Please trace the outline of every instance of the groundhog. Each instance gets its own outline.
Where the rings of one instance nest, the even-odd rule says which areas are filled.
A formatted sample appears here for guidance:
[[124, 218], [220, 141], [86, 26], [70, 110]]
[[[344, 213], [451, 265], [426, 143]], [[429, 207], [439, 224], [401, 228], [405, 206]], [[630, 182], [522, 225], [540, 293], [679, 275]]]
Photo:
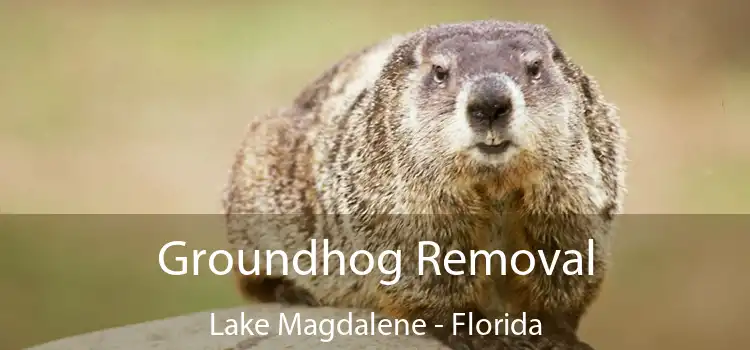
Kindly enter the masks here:
[[[240, 288], [246, 297], [262, 301], [282, 301], [324, 306], [367, 308], [392, 317], [423, 320], [450, 328], [454, 312], [468, 312], [491, 319], [524, 315], [542, 320], [544, 334], [575, 334], [583, 314], [597, 296], [608, 266], [608, 245], [615, 216], [622, 211], [625, 188], [625, 134], [614, 105], [604, 99], [596, 82], [560, 48], [544, 25], [488, 20], [436, 25], [389, 38], [342, 59], [301, 92], [286, 108], [252, 119], [233, 166], [224, 199], [229, 243], [245, 253], [247, 269], [260, 263], [261, 275], [238, 276]], [[441, 247], [441, 258], [450, 250], [462, 251], [468, 258], [473, 250], [502, 250], [509, 260], [514, 251], [546, 252], [549, 261], [556, 250], [582, 252], [584, 265], [588, 264], [588, 239], [594, 239], [594, 274], [565, 275], [560, 268], [572, 255], [560, 254], [554, 274], [548, 275], [538, 259], [530, 275], [500, 274], [498, 259], [477, 261], [476, 274], [453, 275], [427, 267], [426, 274], [418, 274], [418, 242], [433, 241]], [[376, 268], [369, 274], [340, 273], [337, 257], [331, 258], [325, 275], [321, 250], [323, 240], [347, 257], [357, 250], [377, 252], [401, 250], [401, 281], [389, 286], [379, 282], [391, 279]], [[296, 274], [289, 262], [287, 275], [282, 273], [282, 259], [271, 259], [274, 271], [266, 274], [264, 254], [255, 262], [254, 251], [283, 250], [291, 257], [298, 250], [310, 249], [311, 238], [318, 241], [317, 275]], [[507, 340], [461, 338], [465, 346], [507, 349]], [[308, 269], [313, 261], [304, 257], [298, 264]], [[529, 260], [518, 259], [517, 266], [528, 266]]]

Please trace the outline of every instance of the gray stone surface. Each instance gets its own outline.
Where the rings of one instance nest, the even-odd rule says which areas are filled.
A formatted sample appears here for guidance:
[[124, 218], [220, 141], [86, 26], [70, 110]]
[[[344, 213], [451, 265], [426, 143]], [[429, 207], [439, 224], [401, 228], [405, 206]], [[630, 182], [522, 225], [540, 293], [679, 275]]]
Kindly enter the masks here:
[[[444, 350], [448, 349], [435, 340], [420, 336], [390, 335], [357, 336], [337, 335], [329, 342], [320, 341], [323, 335], [314, 336], [278, 334], [280, 314], [282, 313], [290, 320], [299, 312], [301, 320], [310, 319], [317, 320], [347, 318], [351, 311], [354, 318], [370, 319], [370, 312], [327, 308], [310, 308], [272, 304], [256, 304], [234, 308], [208, 311], [99, 331], [57, 340], [30, 348], [28, 350], [82, 350], [86, 349], [109, 350], [161, 349], [170, 350], [221, 350], [228, 349], [241, 350], [245, 349], [262, 350], [292, 349], [318, 350], [329, 349], [427, 349]], [[214, 315], [215, 330], [223, 330], [227, 320], [232, 319], [239, 320], [243, 312], [247, 318], [268, 320], [267, 336], [237, 335], [211, 335], [211, 315]]]

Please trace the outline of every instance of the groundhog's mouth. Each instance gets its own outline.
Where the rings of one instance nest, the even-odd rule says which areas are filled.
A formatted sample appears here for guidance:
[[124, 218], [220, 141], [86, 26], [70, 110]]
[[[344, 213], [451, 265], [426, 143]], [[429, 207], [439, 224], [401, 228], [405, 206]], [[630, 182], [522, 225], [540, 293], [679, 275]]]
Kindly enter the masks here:
[[476, 145], [477, 149], [483, 153], [488, 154], [499, 154], [504, 152], [509, 149], [512, 145], [511, 141], [507, 140], [495, 145], [490, 145], [483, 143], [479, 143]]

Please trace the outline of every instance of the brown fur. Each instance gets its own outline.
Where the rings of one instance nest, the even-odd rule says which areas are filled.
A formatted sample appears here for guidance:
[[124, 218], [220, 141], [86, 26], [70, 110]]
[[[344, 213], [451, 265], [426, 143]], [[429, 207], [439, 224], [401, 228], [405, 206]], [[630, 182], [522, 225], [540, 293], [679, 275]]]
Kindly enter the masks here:
[[[546, 331], [574, 334], [585, 311], [596, 297], [606, 272], [609, 240], [613, 216], [622, 210], [625, 167], [624, 134], [614, 107], [603, 99], [597, 84], [556, 45], [544, 26], [496, 21], [481, 21], [435, 26], [386, 40], [342, 60], [300, 93], [288, 108], [255, 119], [251, 125], [234, 164], [225, 200], [230, 244], [249, 253], [256, 250], [283, 250], [290, 253], [309, 248], [310, 238], [329, 239], [330, 249], [338, 249], [346, 255], [362, 248], [374, 254], [385, 249], [402, 250], [402, 278], [390, 288], [377, 282], [384, 277], [376, 270], [366, 276], [332, 274], [327, 276], [248, 276], [238, 279], [244, 294], [266, 301], [279, 300], [329, 306], [369, 308], [399, 318], [418, 318], [449, 325], [452, 313], [477, 310], [488, 318], [523, 312], [543, 320]], [[528, 114], [537, 129], [529, 132], [513, 159], [499, 166], [479, 163], [466, 153], [448, 149], [441, 134], [457, 116], [451, 105], [464, 83], [461, 75], [439, 90], [428, 92], [421, 85], [434, 51], [486, 41], [493, 45], [477, 46], [478, 53], [503, 49], [517, 40], [522, 47], [536, 48], [550, 64], [543, 85], [522, 85]], [[596, 276], [547, 276], [538, 264], [531, 275], [454, 276], [417, 273], [417, 243], [423, 239], [439, 243], [442, 250], [504, 250], [509, 258], [514, 250], [585, 250], [587, 237], [595, 239]], [[469, 73], [492, 68], [495, 61], [481, 62], [461, 56], [456, 71]], [[517, 61], [506, 60], [508, 74], [520, 75]], [[415, 112], [420, 124], [415, 128], [407, 118]], [[560, 254], [558, 270], [566, 258]], [[289, 292], [280, 294], [278, 285]]]

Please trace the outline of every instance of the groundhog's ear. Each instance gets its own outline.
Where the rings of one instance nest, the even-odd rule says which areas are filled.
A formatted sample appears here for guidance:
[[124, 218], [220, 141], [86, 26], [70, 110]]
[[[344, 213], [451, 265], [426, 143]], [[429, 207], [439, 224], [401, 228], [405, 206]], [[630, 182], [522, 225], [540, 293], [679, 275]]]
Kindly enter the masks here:
[[592, 85], [589, 78], [578, 65], [569, 58], [552, 37], [549, 31], [545, 30], [544, 34], [547, 39], [548, 44], [551, 50], [552, 60], [558, 65], [566, 79], [573, 85], [577, 85], [581, 92], [587, 100], [589, 105], [593, 104], [593, 96], [595, 96], [599, 93], [595, 91], [596, 87]]
[[417, 38], [411, 45], [411, 49], [413, 53], [412, 61], [408, 63], [412, 66], [416, 66], [420, 65], [425, 62], [426, 50], [427, 38]]
[[566, 61], [566, 56], [565, 54], [557, 43], [552, 37], [551, 33], [547, 30], [545, 30], [544, 33], [551, 51], [552, 55], [552, 59], [556, 62], [560, 63]]

